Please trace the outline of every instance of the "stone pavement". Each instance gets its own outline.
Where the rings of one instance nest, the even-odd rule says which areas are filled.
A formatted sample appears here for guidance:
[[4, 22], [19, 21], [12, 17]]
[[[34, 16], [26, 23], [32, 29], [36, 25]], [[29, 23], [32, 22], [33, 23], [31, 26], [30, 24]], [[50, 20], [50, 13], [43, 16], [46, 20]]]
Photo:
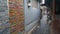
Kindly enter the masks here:
[[44, 15], [42, 19], [41, 20], [39, 27], [40, 28], [38, 28], [31, 33], [33, 34], [50, 34], [50, 26], [48, 25], [46, 19], [47, 21], [47, 15]]

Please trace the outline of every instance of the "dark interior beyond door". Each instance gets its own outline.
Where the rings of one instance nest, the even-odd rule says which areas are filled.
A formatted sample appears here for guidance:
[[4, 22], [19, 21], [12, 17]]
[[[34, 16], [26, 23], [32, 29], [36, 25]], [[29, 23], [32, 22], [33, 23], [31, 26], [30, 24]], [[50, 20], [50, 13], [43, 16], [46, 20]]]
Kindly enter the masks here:
[[56, 8], [55, 14], [58, 15], [60, 15], [60, 0], [56, 0], [55, 4]]

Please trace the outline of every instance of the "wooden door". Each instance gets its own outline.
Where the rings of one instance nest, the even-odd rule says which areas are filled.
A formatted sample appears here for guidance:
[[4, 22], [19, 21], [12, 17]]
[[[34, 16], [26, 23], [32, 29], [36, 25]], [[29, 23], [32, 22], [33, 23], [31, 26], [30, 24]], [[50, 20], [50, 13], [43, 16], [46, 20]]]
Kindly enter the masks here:
[[60, 13], [59, 10], [60, 12], [60, 10], [57, 9], [60, 9], [56, 7], [60, 6], [59, 3], [60, 1], [58, 0], [53, 0], [53, 4], [52, 7], [53, 5], [52, 9], [53, 8], [52, 12], [53, 22], [52, 22], [53, 34], [60, 34], [60, 17], [59, 16], [60, 14], [57, 13]]

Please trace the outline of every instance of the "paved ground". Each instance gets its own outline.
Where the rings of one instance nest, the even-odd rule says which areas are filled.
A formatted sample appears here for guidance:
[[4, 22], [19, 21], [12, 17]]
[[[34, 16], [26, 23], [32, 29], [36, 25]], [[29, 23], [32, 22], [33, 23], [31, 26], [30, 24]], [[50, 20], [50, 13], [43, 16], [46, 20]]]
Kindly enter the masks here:
[[47, 21], [47, 15], [44, 15], [42, 19], [41, 18], [41, 22], [39, 28], [36, 29], [36, 30], [31, 33], [33, 34], [50, 34], [50, 30], [49, 25], [48, 26], [46, 19]]

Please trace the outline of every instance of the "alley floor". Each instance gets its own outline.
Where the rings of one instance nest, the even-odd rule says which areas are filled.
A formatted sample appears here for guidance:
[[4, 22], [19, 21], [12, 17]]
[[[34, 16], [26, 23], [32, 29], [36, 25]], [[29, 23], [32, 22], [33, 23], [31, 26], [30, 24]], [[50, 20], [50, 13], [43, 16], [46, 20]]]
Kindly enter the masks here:
[[50, 34], [50, 27], [47, 23], [47, 15], [44, 15], [41, 20], [39, 27], [40, 28], [38, 28], [31, 33], [33, 34]]

